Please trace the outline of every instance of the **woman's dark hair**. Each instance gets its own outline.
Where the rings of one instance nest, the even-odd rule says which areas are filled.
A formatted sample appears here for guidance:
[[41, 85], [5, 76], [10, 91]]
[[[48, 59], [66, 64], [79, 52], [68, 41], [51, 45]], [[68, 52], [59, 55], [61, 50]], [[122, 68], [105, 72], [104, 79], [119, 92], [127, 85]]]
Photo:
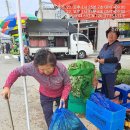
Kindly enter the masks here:
[[41, 49], [37, 51], [34, 57], [34, 64], [35, 66], [42, 65], [51, 64], [52, 66], [56, 66], [56, 58], [55, 54], [54, 54], [48, 50], [46, 49]]
[[116, 27], [110, 27], [106, 32], [106, 37], [108, 37], [108, 33], [111, 32], [112, 32], [116, 33], [117, 37], [118, 38], [120, 34], [119, 29]]

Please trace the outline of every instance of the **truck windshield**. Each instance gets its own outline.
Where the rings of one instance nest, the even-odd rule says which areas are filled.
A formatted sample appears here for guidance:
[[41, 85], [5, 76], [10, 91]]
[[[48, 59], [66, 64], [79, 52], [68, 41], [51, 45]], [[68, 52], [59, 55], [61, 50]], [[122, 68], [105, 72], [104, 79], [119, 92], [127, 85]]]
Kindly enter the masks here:
[[[79, 41], [83, 41], [88, 43], [91, 42], [87, 39], [88, 38], [83, 35], [79, 34], [79, 35]], [[78, 37], [77, 35], [78, 35], [78, 34], [75, 34], [73, 36], [73, 40], [75, 40], [76, 41]]]

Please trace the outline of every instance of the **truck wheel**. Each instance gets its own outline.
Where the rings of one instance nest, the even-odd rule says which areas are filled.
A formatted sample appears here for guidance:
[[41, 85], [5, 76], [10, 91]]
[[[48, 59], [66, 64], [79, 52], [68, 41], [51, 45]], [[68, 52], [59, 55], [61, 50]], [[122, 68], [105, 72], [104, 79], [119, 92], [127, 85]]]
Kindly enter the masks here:
[[57, 58], [61, 60], [64, 59], [65, 55], [64, 53], [60, 53], [62, 54], [59, 54], [58, 53]]
[[78, 57], [79, 59], [83, 59], [86, 58], [86, 52], [84, 51], [79, 51], [78, 53]]

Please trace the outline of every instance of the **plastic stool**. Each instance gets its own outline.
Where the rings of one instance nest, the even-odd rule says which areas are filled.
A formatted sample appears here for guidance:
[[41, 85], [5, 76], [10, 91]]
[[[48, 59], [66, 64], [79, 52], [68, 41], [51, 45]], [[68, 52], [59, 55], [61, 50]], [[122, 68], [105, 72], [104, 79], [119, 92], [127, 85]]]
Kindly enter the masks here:
[[128, 96], [128, 95], [130, 92], [130, 85], [124, 84], [119, 84], [121, 85], [116, 85], [115, 87], [115, 91], [121, 92], [120, 93], [120, 95], [115, 97], [119, 97], [119, 100], [123, 100], [123, 103], [127, 103], [127, 99], [130, 99]]

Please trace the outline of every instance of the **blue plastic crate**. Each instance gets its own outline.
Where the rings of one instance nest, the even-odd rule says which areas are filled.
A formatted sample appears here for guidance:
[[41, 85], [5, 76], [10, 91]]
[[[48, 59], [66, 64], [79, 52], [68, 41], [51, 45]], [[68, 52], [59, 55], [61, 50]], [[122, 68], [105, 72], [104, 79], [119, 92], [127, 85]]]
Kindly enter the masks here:
[[123, 104], [121, 105], [127, 108], [125, 109], [130, 109], [130, 103], [125, 103], [127, 104]]
[[86, 111], [86, 116], [87, 120], [89, 120], [91, 122], [97, 127], [101, 130], [123, 130], [124, 126], [125, 119], [126, 115], [126, 108], [120, 105], [114, 103], [110, 101], [110, 103], [113, 107], [114, 108], [114, 112], [110, 111], [105, 108], [104, 108], [89, 100], [87, 100], [86, 106], [87, 104]]

